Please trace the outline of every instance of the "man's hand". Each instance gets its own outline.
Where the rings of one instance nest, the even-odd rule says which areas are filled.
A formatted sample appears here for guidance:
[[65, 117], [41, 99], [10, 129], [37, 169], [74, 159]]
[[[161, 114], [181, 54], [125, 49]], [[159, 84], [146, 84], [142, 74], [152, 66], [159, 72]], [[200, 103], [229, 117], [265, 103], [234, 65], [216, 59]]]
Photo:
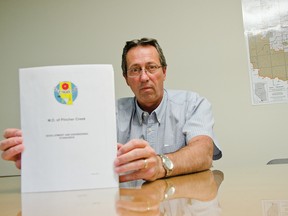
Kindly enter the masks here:
[[23, 152], [24, 148], [22, 136], [22, 131], [18, 129], [10, 128], [5, 130], [3, 136], [5, 139], [0, 141], [0, 150], [3, 151], [1, 155], [4, 160], [14, 161], [17, 168], [21, 169], [21, 153]]
[[133, 180], [143, 179], [148, 181], [152, 181], [165, 176], [165, 172], [163, 166], [162, 168], [162, 163], [160, 159], [157, 155], [153, 148], [149, 145], [147, 141], [140, 139], [135, 139], [130, 141], [124, 145], [122, 144], [118, 144], [118, 150], [117, 157], [114, 163], [115, 165], [115, 170], [120, 176], [119, 178], [120, 182], [132, 181]]

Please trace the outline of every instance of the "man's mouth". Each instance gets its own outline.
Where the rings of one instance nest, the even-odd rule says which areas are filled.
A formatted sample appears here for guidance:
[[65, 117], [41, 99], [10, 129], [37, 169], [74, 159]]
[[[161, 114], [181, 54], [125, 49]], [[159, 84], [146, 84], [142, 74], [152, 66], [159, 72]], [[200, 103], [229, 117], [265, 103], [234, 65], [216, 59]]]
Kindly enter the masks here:
[[146, 87], [141, 87], [140, 90], [148, 90], [153, 88], [149, 86], [144, 86]]

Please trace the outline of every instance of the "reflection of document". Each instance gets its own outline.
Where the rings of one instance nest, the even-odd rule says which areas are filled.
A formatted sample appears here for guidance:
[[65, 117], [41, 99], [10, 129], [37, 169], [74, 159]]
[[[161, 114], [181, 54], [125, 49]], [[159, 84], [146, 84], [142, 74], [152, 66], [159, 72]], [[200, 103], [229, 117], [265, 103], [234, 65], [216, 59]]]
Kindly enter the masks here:
[[56, 66], [20, 69], [21, 124], [25, 148], [22, 157], [22, 192], [57, 191], [112, 187], [118, 187], [118, 176], [114, 173], [113, 162], [116, 156], [117, 149], [114, 85], [114, 77], [112, 65], [75, 65], [73, 66]]
[[22, 216], [38, 216], [42, 215], [51, 216], [62, 216], [66, 215], [73, 216], [81, 216], [79, 215], [87, 216], [106, 215], [111, 216], [116, 215], [115, 200], [118, 199], [118, 188], [110, 188], [108, 189], [87, 190], [77, 191], [54, 192], [44, 193], [28, 193], [22, 194]]
[[266, 216], [281, 216], [288, 215], [288, 200], [262, 200], [263, 214], [261, 215]]

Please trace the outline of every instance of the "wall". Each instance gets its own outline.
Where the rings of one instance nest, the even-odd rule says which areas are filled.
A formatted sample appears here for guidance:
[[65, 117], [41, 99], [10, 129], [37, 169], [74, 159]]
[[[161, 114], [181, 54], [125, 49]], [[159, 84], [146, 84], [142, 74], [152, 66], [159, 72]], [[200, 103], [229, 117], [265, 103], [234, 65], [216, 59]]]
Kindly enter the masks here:
[[[9, 127], [20, 127], [19, 105], [18, 68], [49, 65], [100, 63], [112, 63], [115, 71], [116, 97], [131, 95], [121, 75], [120, 63], [122, 49], [126, 40], [147, 36], [157, 38], [166, 56], [168, 64], [168, 75], [165, 88], [193, 90], [208, 98], [212, 103], [216, 122], [215, 130], [221, 143], [224, 155], [222, 160], [216, 162], [214, 166], [219, 167], [223, 164], [234, 167], [248, 165], [257, 158], [257, 163], [265, 164], [268, 160], [278, 157], [288, 157], [288, 148], [285, 129], [288, 111], [287, 104], [279, 104], [260, 106], [251, 106], [247, 56], [244, 35], [240, 0], [183, 0], [178, 2], [161, 0], [148, 0], [144, 1], [132, 0], [117, 1], [97, 0], [51, 0], [47, 1], [27, 0], [0, 0], [0, 96], [1, 100], [0, 117], [0, 132]], [[0, 175], [10, 175], [19, 173], [12, 163], [0, 161]]]

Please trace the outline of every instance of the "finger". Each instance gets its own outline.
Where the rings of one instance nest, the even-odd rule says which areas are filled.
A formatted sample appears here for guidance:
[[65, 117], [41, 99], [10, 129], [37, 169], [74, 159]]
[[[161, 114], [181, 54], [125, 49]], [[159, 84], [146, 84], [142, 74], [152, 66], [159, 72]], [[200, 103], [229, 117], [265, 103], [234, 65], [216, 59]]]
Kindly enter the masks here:
[[115, 167], [115, 171], [118, 173], [124, 173], [134, 171], [136, 171], [144, 168], [146, 165], [145, 161], [142, 159], [138, 160], [137, 160], [121, 165], [122, 166], [117, 166]]
[[118, 155], [124, 154], [136, 148], [145, 148], [148, 144], [149, 146], [148, 142], [142, 139], [135, 139], [131, 140], [121, 147], [118, 152]]
[[144, 176], [143, 171], [139, 171], [141, 170], [137, 171], [131, 172], [129, 174], [121, 175], [119, 177], [119, 181], [121, 182], [125, 182], [137, 180], [144, 179], [145, 174]]
[[[148, 181], [152, 181], [156, 180], [159, 173], [159, 170], [156, 165], [158, 162], [156, 156], [154, 161], [154, 158], [147, 158], [147, 164], [145, 169], [145, 163], [143, 159], [142, 158], [143, 162], [141, 164], [140, 160], [137, 161], [139, 165], [129, 163], [115, 168], [116, 172], [119, 171], [118, 174], [120, 174], [119, 177], [119, 181], [122, 182], [131, 181], [141, 179]], [[121, 173], [123, 174], [125, 175], [121, 175]], [[136, 168], [137, 166], [138, 168], [138, 169]]]
[[[124, 164], [139, 160], [140, 159], [147, 158], [155, 154], [153, 154], [145, 148], [136, 148], [138, 149], [134, 149], [125, 154], [123, 154], [117, 157], [115, 161], [115, 166], [119, 166]], [[143, 160], [142, 163], [143, 165]]]
[[151, 168], [145, 169], [141, 169], [134, 171], [126, 172], [124, 172], [128, 174], [120, 175], [119, 176], [119, 181], [122, 182], [132, 181], [141, 179], [149, 181], [155, 179], [155, 171], [156, 171], [152, 166]]
[[12, 138], [8, 138], [4, 140], [0, 141], [0, 150], [3, 151], [7, 150], [12, 147], [22, 144], [23, 140], [23, 138], [21, 137], [10, 137]]
[[1, 155], [4, 160], [8, 160], [15, 161], [19, 160], [19, 156], [24, 150], [24, 145], [19, 145], [12, 147], [2, 153], [2, 155]]
[[117, 144], [117, 150], [119, 150], [123, 145], [124, 144], [118, 143]]
[[17, 159], [16, 158], [15, 164], [18, 169], [21, 169], [21, 153]]
[[5, 129], [3, 135], [3, 137], [7, 139], [8, 138], [14, 137], [18, 137], [22, 136], [22, 131], [20, 129], [12, 128], [7, 128], [9, 129]]

